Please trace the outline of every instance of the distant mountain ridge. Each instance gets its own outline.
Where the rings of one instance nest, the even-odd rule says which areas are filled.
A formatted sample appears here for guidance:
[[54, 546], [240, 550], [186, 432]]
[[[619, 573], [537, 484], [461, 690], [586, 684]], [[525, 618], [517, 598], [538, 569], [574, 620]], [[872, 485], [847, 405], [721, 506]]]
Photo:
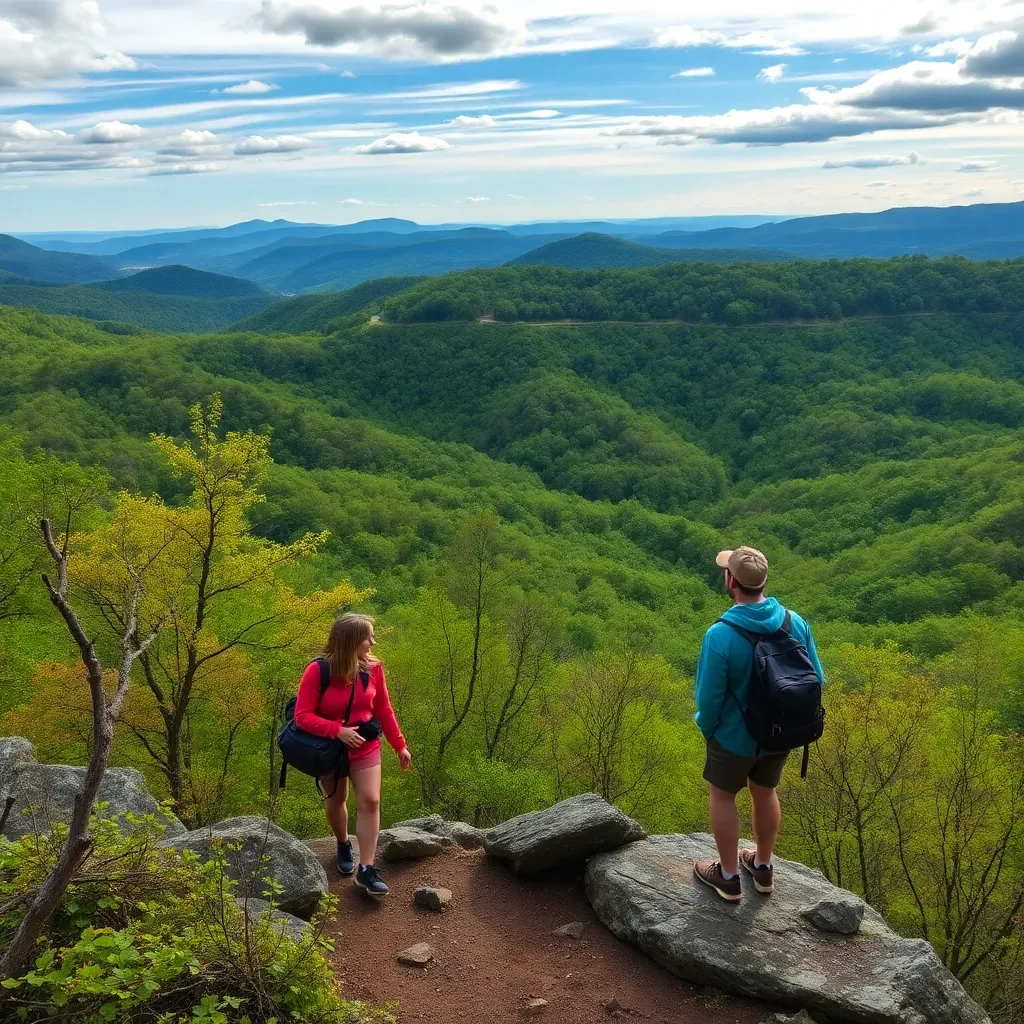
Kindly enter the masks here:
[[549, 243], [509, 261], [506, 266], [548, 265], [575, 269], [642, 268], [677, 262], [716, 262], [727, 263], [747, 261], [754, 262], [785, 261], [797, 258], [783, 251], [750, 249], [722, 250], [688, 250], [649, 246], [594, 232], [589, 232], [578, 236]]
[[[1024, 255], [1024, 202], [953, 207], [909, 207], [874, 213], [856, 213], [794, 218], [740, 217], [672, 217], [619, 221], [557, 221], [510, 225], [424, 225], [398, 218], [381, 218], [344, 225], [309, 224], [259, 220], [218, 228], [133, 234], [85, 241], [47, 236], [46, 249], [0, 235], [0, 271], [48, 282], [83, 283], [114, 278], [118, 274], [180, 265], [213, 274], [241, 278], [289, 295], [345, 290], [378, 277], [440, 275], [459, 270], [495, 267], [531, 254], [530, 261], [581, 268], [654, 266], [669, 259], [664, 250], [676, 250], [672, 261], [770, 261], [909, 255], [964, 255], [972, 259], [1011, 258]], [[538, 253], [541, 247], [566, 240], [566, 245]]]
[[146, 270], [128, 277], [99, 283], [95, 287], [114, 292], [141, 292], [158, 295], [188, 296], [194, 298], [235, 298], [265, 296], [267, 292], [257, 284], [251, 281], [202, 271], [183, 265], [176, 265]]

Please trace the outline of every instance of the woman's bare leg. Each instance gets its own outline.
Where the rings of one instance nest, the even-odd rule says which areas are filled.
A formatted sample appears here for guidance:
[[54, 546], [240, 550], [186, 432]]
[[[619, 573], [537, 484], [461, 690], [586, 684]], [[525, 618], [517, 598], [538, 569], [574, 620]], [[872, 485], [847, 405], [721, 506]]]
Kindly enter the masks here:
[[380, 801], [382, 772], [380, 764], [351, 772], [351, 778], [356, 797], [357, 811], [357, 835], [360, 854], [359, 861], [361, 865], [373, 865], [380, 826]]
[[[324, 800], [325, 815], [335, 837], [341, 843], [348, 842], [348, 812], [347, 808], [348, 778], [340, 778], [338, 782], [337, 789], [333, 797]], [[325, 794], [329, 794], [334, 787], [334, 775], [320, 778], [320, 786]]]

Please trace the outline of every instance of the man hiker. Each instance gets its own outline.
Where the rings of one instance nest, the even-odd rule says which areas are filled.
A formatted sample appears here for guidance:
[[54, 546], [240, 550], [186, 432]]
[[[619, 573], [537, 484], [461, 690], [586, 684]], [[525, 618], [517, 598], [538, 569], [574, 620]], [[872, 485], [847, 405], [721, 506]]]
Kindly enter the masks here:
[[[762, 552], [748, 546], [720, 552], [715, 563], [724, 570], [724, 585], [734, 604], [705, 634], [698, 663], [696, 683], [696, 722], [706, 740], [706, 761], [703, 776], [709, 787], [711, 824], [719, 859], [697, 860], [694, 875], [728, 901], [737, 902], [742, 898], [740, 868], [750, 875], [758, 892], [771, 893], [775, 882], [772, 858], [781, 820], [781, 806], [776, 792], [789, 751], [781, 746], [800, 747], [820, 736], [823, 719], [819, 700], [823, 674], [808, 624], [764, 593], [768, 577], [768, 561]], [[736, 795], [746, 786], [752, 798], [755, 849], [738, 852], [739, 826]]]

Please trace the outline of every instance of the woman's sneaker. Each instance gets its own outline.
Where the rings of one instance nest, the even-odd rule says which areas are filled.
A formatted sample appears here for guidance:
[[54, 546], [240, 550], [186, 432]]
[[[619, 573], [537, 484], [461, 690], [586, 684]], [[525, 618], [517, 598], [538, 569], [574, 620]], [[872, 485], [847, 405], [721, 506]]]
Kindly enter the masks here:
[[722, 898], [730, 902], [739, 902], [742, 898], [742, 890], [739, 874], [730, 879], [725, 878], [718, 860], [697, 860], [694, 865], [694, 873], [698, 880], [709, 886]]
[[382, 896], [388, 894], [389, 888], [383, 881], [373, 865], [360, 866], [356, 875], [355, 884], [372, 896]]
[[774, 883], [773, 865], [761, 866], [755, 866], [755, 849], [743, 849], [739, 856], [741, 866], [750, 874], [759, 893], [768, 894], [773, 893]]
[[344, 876], [350, 876], [355, 870], [355, 865], [351, 840], [343, 843], [339, 841], [337, 847], [336, 865], [339, 872]]

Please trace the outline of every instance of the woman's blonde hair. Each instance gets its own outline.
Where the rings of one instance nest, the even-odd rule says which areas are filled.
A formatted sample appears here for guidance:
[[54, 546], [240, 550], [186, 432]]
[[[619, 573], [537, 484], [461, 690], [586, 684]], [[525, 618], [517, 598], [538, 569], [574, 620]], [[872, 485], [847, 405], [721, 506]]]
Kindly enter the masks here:
[[356, 648], [370, 636], [374, 624], [372, 617], [356, 613], [346, 613], [335, 619], [322, 653], [327, 659], [330, 666], [331, 676], [349, 680], [355, 680], [360, 666]]

